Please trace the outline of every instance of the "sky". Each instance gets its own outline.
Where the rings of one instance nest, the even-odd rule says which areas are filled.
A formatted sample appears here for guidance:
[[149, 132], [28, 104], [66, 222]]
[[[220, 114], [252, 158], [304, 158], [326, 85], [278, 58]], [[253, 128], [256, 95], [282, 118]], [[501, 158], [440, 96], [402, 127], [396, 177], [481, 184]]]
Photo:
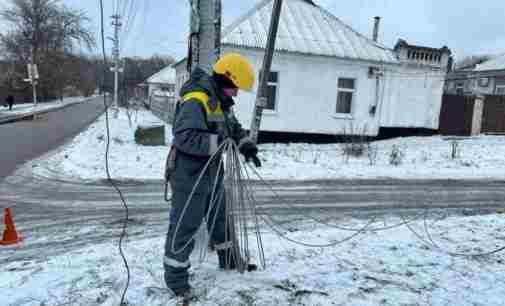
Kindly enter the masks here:
[[[457, 59], [469, 55], [490, 53], [496, 54], [505, 52], [505, 3], [501, 0], [448, 0], [444, 1], [436, 0], [403, 1], [395, 0], [359, 0], [349, 1], [327, 0], [314, 0], [317, 4], [323, 7], [362, 34], [371, 36], [374, 16], [382, 16], [380, 36], [381, 43], [392, 48], [400, 37], [412, 44], [419, 44], [438, 48], [446, 45], [450, 48]], [[129, 56], [149, 56], [154, 54], [167, 55], [179, 59], [185, 56], [187, 46], [186, 42], [189, 25], [189, 0], [104, 0], [106, 36], [112, 36], [111, 16], [115, 2], [120, 1], [120, 10], [125, 12], [123, 22], [131, 29], [123, 32], [122, 54]], [[260, 0], [223, 0], [223, 22], [226, 26], [253, 7]], [[100, 13], [98, 0], [60, 0], [66, 5], [85, 11], [91, 19], [93, 30], [99, 35]], [[107, 41], [107, 53], [111, 51], [110, 41]], [[129, 8], [133, 2], [133, 10]]]

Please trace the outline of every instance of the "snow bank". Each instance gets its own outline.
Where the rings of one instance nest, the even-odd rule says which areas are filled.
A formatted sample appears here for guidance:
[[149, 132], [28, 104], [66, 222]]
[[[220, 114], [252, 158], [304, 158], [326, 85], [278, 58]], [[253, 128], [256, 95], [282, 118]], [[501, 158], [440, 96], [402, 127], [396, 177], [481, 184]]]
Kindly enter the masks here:
[[[452, 158], [453, 138], [435, 137], [413, 137], [374, 142], [369, 145], [377, 154], [372, 164], [366, 149], [361, 157], [347, 157], [344, 153], [345, 144], [316, 145], [312, 144], [268, 144], [260, 146], [260, 158], [263, 162], [263, 167], [258, 171], [262, 177], [268, 179], [289, 179], [294, 180], [319, 179], [360, 178], [435, 179], [505, 179], [505, 137], [487, 136], [457, 139], [457, 158]], [[164, 124], [148, 111], [140, 111], [137, 118], [133, 115], [131, 126], [123, 110], [118, 119], [110, 117], [111, 131], [110, 167], [113, 177], [123, 179], [162, 179], [165, 158], [168, 150], [168, 146], [154, 147], [137, 146], [134, 141], [134, 133], [137, 125]], [[35, 173], [45, 175], [60, 175], [82, 179], [98, 179], [105, 178], [105, 117], [103, 116], [69, 144], [50, 157], [36, 161]], [[391, 155], [395, 149], [401, 157], [395, 165], [391, 165]], [[167, 143], [170, 143], [171, 127], [166, 124]]]
[[[167, 146], [156, 147], [140, 146], [135, 143], [134, 134], [137, 126], [158, 125], [165, 125], [148, 111], [131, 112], [131, 122], [125, 110], [120, 110], [119, 117], [115, 119], [111, 111], [109, 115], [110, 141], [109, 162], [111, 175], [116, 179], [161, 179], [163, 173], [164, 161], [168, 150]], [[37, 165], [34, 169], [37, 175], [50, 176], [64, 176], [79, 179], [101, 179], [106, 177], [105, 162], [106, 142], [107, 138], [106, 127], [106, 119], [105, 114], [69, 143], [55, 153], [33, 162]], [[168, 125], [165, 132], [167, 144], [171, 142], [171, 129]]]
[[62, 100], [64, 101], [58, 100], [51, 102], [38, 103], [37, 106], [34, 107], [33, 103], [17, 103], [13, 105], [13, 109], [9, 112], [8, 106], [4, 106], [3, 103], [0, 103], [0, 115], [19, 115], [29, 113], [36, 111], [45, 111], [62, 107], [71, 104], [80, 103], [90, 98], [82, 97], [69, 97]]

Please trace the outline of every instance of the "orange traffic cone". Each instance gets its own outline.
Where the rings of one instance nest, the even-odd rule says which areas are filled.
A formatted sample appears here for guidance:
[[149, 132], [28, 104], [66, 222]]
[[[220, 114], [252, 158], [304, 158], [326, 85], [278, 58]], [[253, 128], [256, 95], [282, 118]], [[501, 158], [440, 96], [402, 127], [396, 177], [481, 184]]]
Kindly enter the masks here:
[[23, 238], [19, 236], [18, 236], [12, 217], [10, 208], [5, 208], [4, 214], [4, 218], [5, 228], [3, 235], [3, 239], [0, 241], [0, 245], [10, 245], [15, 244], [23, 240]]

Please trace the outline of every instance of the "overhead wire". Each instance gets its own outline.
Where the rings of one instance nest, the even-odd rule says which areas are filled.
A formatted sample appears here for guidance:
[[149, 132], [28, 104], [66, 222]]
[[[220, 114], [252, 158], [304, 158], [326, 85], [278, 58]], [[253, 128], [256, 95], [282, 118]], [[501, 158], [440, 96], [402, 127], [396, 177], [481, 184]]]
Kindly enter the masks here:
[[113, 0], [114, 3], [115, 1], [115, 7], [114, 14], [118, 15], [120, 12], [121, 0]]
[[[143, 9], [142, 20], [140, 31], [138, 31], [135, 41], [136, 42], [138, 42], [140, 38], [144, 38], [145, 36], [145, 32], [147, 20], [147, 17], [149, 13], [150, 7], [150, 0], [145, 0], [144, 3]], [[136, 53], [137, 43], [134, 43], [133, 46], [133, 51], [134, 55]]]
[[130, 36], [129, 36], [131, 31], [134, 26], [136, 21], [137, 11], [136, 2], [133, 0], [131, 0], [129, 6], [128, 13], [125, 12], [126, 16], [126, 20], [123, 26], [121, 35], [121, 39], [123, 43], [121, 47], [121, 51], [123, 51], [124, 47], [127, 43]]
[[[241, 164], [238, 155], [238, 148], [233, 140], [227, 139], [220, 145], [218, 149], [207, 161], [199, 175], [189, 195], [177, 221], [176, 221], [172, 240], [168, 242], [172, 254], [180, 254], [193, 243], [196, 241], [201, 233], [197, 231], [189, 237], [180, 247], [176, 247], [175, 243], [176, 239], [180, 233], [183, 221], [190, 208], [192, 202], [198, 188], [205, 188], [205, 186], [201, 186], [204, 176], [209, 175], [210, 168], [218, 161], [216, 175], [213, 179], [211, 193], [206, 214], [202, 220], [193, 220], [196, 222], [208, 225], [208, 231], [211, 235], [214, 232], [218, 216], [223, 204], [225, 215], [225, 241], [231, 241], [233, 250], [228, 255], [234, 258], [226, 258], [227, 265], [233, 259], [238, 271], [243, 272], [247, 270], [247, 261], [239, 254], [243, 254], [245, 258], [249, 258], [250, 250], [248, 223], [248, 216], [255, 215], [255, 210], [246, 201], [244, 185], [244, 181], [241, 175]], [[261, 238], [257, 239], [259, 256], [263, 266], [265, 257]], [[256, 236], [260, 235], [259, 230], [259, 225], [255, 224]], [[205, 241], [199, 245], [206, 246]], [[209, 217], [214, 213], [212, 221]], [[192, 209], [203, 209], [201, 208], [196, 208], [192, 207]], [[258, 220], [257, 217], [252, 220]]]
[[196, 193], [197, 189], [200, 185], [204, 176], [207, 172], [212, 163], [216, 160], [223, 149], [226, 143], [224, 141], [219, 147], [217, 151], [210, 157], [203, 167], [191, 191], [181, 212], [181, 215], [175, 226], [174, 235], [172, 240], [170, 243], [171, 252], [176, 255], [181, 253], [188, 247], [197, 236], [198, 232], [191, 236], [181, 248], [176, 249], [175, 244], [176, 236], [177, 236], [182, 225], [183, 219], [189, 208], [191, 202], [193, 198]]
[[122, 14], [123, 22], [123, 28], [122, 26], [120, 37], [121, 35], [121, 39], [124, 39], [126, 35], [127, 30], [130, 26], [131, 19], [133, 12], [131, 9], [131, 5], [135, 4], [134, 3], [134, 2], [125, 1], [124, 9]]
[[[254, 173], [256, 177], [273, 195], [276, 200], [292, 210], [296, 210], [298, 208], [291, 204], [290, 205], [290, 201], [282, 198], [266, 181], [259, 173], [256, 169], [249, 165], [250, 170]], [[305, 217], [317, 223], [328, 227], [337, 229], [345, 231], [359, 232], [363, 230], [360, 228], [355, 228], [345, 227], [330, 223], [317, 218], [310, 215], [305, 215]], [[388, 230], [400, 227], [405, 225], [405, 221], [403, 221], [394, 225], [388, 226], [371, 228], [367, 229], [367, 232], [375, 232]], [[422, 217], [422, 214], [417, 214], [416, 216], [407, 222], [411, 223], [414, 222]], [[374, 217], [377, 219], [377, 216]], [[251, 179], [249, 176], [249, 180]]]
[[[469, 253], [454, 252], [443, 248], [435, 242], [429, 230], [429, 227], [427, 223], [427, 216], [428, 208], [425, 208], [424, 215], [423, 227], [427, 238], [426, 238], [413, 228], [409, 222], [405, 224], [409, 231], [419, 240], [428, 247], [436, 250], [444, 254], [454, 257], [466, 257], [471, 258], [484, 257], [496, 254], [505, 251], [505, 245], [492, 250], [487, 252]], [[400, 212], [399, 214], [400, 218], [405, 219], [405, 216]]]
[[[286, 240], [299, 245], [307, 247], [316, 248], [322, 248], [333, 247], [353, 239], [359, 235], [366, 232], [367, 229], [376, 221], [377, 217], [375, 216], [368, 221], [362, 228], [358, 230], [353, 234], [336, 242], [329, 243], [325, 244], [318, 244], [308, 243], [300, 241], [290, 238], [280, 230], [278, 229], [279, 225], [278, 223], [274, 221], [271, 215], [262, 214], [261, 218], [270, 229], [280, 237]], [[252, 196], [250, 199], [255, 207], [260, 206]], [[251, 165], [247, 164], [245, 165], [254, 171], [252, 172], [258, 172]], [[247, 177], [249, 181], [251, 177]], [[318, 222], [322, 222], [316, 219]]]
[[[500, 252], [505, 251], [505, 246], [499, 247], [491, 251], [475, 253], [461, 253], [449, 251], [439, 246], [434, 240], [429, 230], [429, 227], [427, 221], [427, 207], [425, 207], [423, 212], [416, 215], [410, 219], [406, 218], [404, 214], [400, 212], [400, 217], [402, 222], [391, 226], [387, 226], [380, 228], [369, 228], [376, 220], [377, 216], [375, 216], [363, 227], [358, 229], [354, 228], [347, 228], [329, 224], [316, 218], [310, 217], [308, 218], [321, 224], [343, 230], [356, 232], [356, 234], [332, 244], [323, 244], [319, 245], [300, 242], [289, 238], [276, 228], [276, 222], [272, 221], [272, 217], [271, 215], [267, 217], [263, 216], [261, 217], [269, 227], [283, 238], [289, 241], [303, 246], [312, 247], [325, 247], [334, 246], [350, 240], [360, 234], [368, 232], [374, 232], [396, 228], [403, 226], [406, 226], [421, 242], [430, 247], [437, 249], [443, 253], [453, 256], [474, 257], [479, 257], [492, 255]], [[424, 216], [424, 229], [428, 239], [426, 239], [411, 226], [412, 223], [419, 220], [419, 218]], [[265, 182], [253, 167], [249, 166], [257, 175], [262, 182]], [[291, 206], [288, 201], [285, 201], [287, 207]], [[255, 206], [258, 207], [257, 203]]]
[[[361, 228], [350, 228], [335, 226], [335, 228], [355, 232], [354, 234], [336, 242], [325, 244], [315, 244], [302, 242], [289, 237], [278, 228], [278, 224], [268, 216], [262, 215], [260, 216], [257, 212], [258, 204], [254, 198], [250, 189], [244, 182], [244, 173], [248, 179], [247, 166], [240, 169], [240, 162], [238, 158], [237, 149], [235, 144], [223, 143], [218, 153], [226, 149], [228, 158], [230, 158], [227, 168], [227, 172], [231, 174], [230, 180], [231, 190], [229, 195], [235, 200], [241, 198], [239, 201], [230, 201], [239, 203], [239, 207], [233, 207], [243, 214], [237, 214], [239, 226], [238, 231], [242, 233], [247, 233], [247, 221], [245, 211], [251, 210], [255, 213], [251, 214], [258, 220], [263, 220], [267, 226], [279, 236], [284, 239], [293, 243], [308, 247], [322, 248], [323, 247], [332, 247], [350, 240], [359, 235], [366, 232], [390, 229], [405, 225], [419, 238], [426, 243], [441, 250], [441, 248], [434, 241], [429, 231], [426, 212], [424, 213], [425, 220], [424, 225], [425, 231], [428, 237], [428, 242], [409, 225], [414, 221], [418, 219], [418, 217], [408, 220], [402, 215], [402, 222], [396, 225], [379, 228], [371, 228], [371, 225], [376, 222], [377, 217], [372, 218]], [[128, 207], [120, 189], [116, 186], [111, 177], [109, 167], [109, 158], [110, 134], [108, 112], [108, 106], [106, 100], [106, 95], [104, 95], [104, 104], [106, 108], [107, 135], [106, 166], [107, 177], [110, 183], [119, 194], [125, 209], [125, 219], [121, 236], [119, 243], [119, 249], [124, 263], [127, 270], [127, 283], [121, 298], [121, 305], [123, 305], [130, 280], [130, 273], [127, 261], [122, 249], [123, 240], [126, 234], [128, 219]], [[134, 1], [131, 1], [129, 14], [123, 32], [123, 40], [127, 38], [135, 21], [136, 15], [136, 11]], [[248, 245], [247, 234], [240, 236], [238, 245], [240, 254], [248, 254]], [[445, 253], [458, 256], [483, 256], [493, 254], [505, 250], [505, 246], [489, 252], [473, 254], [465, 254], [450, 252]], [[389, 76], [415, 76], [428, 77], [432, 78], [439, 75], [424, 73], [409, 73], [391, 72]], [[196, 188], [200, 182], [204, 173], [212, 161], [214, 161], [217, 155], [213, 155], [202, 172], [184, 208], [185, 212]], [[104, 62], [107, 63], [104, 39], [103, 0], [100, 0], [101, 12], [102, 34], [102, 43]], [[210, 208], [214, 208], [221, 203], [219, 194], [215, 198], [217, 182], [214, 187], [212, 199]], [[256, 225], [258, 244], [262, 245], [258, 222], [255, 221]], [[125, 1], [123, 4], [125, 13], [129, 2]], [[215, 225], [217, 214], [212, 221], [211, 228]], [[181, 250], [175, 250], [174, 245], [172, 240], [172, 251], [176, 252]], [[120, 1], [118, 0], [116, 10], [117, 12], [120, 5]], [[218, 169], [222, 169], [222, 160]], [[320, 223], [327, 225], [320, 220], [315, 219]], [[246, 207], [247, 201], [251, 205]], [[381, 95], [384, 95], [384, 87]], [[226, 210], [234, 213], [234, 210]]]
[[[105, 164], [107, 179], [111, 186], [115, 189], [119, 196], [123, 205], [125, 212], [125, 218], [123, 222], [121, 235], [118, 244], [118, 249], [127, 273], [127, 279], [126, 284], [121, 296], [120, 306], [126, 306], [125, 298], [130, 282], [130, 270], [129, 265], [123, 250], [123, 243], [126, 236], [129, 216], [129, 209], [121, 190], [113, 180], [110, 173], [109, 161], [110, 143], [111, 137], [109, 119], [109, 106], [107, 102], [107, 95], [104, 90], [104, 103], [106, 119], [106, 130], [107, 134], [106, 141]], [[104, 13], [103, 0], [99, 0], [100, 6], [101, 29], [102, 47], [102, 52], [104, 63], [104, 81], [108, 70], [108, 65], [105, 47], [104, 20]]]
[[[121, 16], [126, 16], [126, 11], [128, 7], [129, 2], [132, 1], [136, 1], [134, 0], [124, 0], [123, 3], [122, 11], [121, 12]], [[121, 1], [123, 0], [119, 0]]]
[[[325, 222], [312, 217], [308, 218], [319, 223], [331, 227], [346, 231], [356, 232], [356, 234], [331, 244], [321, 244], [321, 245], [305, 243], [289, 238], [275, 227], [279, 225], [273, 220], [271, 215], [267, 217], [263, 216], [261, 217], [269, 227], [276, 233], [286, 240], [303, 246], [312, 247], [330, 247], [350, 240], [361, 233], [371, 232], [375, 232], [397, 228], [405, 225], [421, 242], [428, 246], [436, 249], [447, 255], [465, 257], [482, 257], [491, 255], [505, 251], [505, 246], [499, 247], [490, 251], [475, 253], [461, 253], [449, 251], [443, 248], [435, 242], [429, 230], [429, 227], [427, 221], [427, 214], [428, 208], [426, 207], [423, 212], [417, 214], [411, 219], [406, 218], [404, 214], [400, 212], [401, 222], [397, 224], [380, 228], [370, 228], [378, 216], [373, 217], [363, 228], [348, 228], [335, 225], [331, 225]], [[411, 225], [413, 222], [418, 221], [422, 216], [424, 220], [424, 230], [428, 238], [426, 239], [414, 229]], [[252, 166], [248, 167], [257, 172]], [[286, 200], [286, 206], [290, 206]], [[263, 180], [260, 175], [260, 180]]]
[[423, 227], [429, 242], [437, 249], [449, 255], [455, 256], [466, 257], [482, 257], [491, 255], [505, 251], [505, 245], [494, 249], [490, 251], [473, 253], [465, 253], [450, 251], [442, 247], [436, 242], [434, 240], [429, 228], [427, 220], [428, 210], [427, 208], [424, 217]]

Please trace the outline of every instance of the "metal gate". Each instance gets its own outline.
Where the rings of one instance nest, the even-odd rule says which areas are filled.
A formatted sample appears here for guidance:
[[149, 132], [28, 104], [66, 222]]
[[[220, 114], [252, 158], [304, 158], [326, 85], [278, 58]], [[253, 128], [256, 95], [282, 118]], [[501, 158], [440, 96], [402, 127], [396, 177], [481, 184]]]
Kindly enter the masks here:
[[490, 96], [486, 96], [484, 103], [483, 115], [482, 126], [482, 133], [489, 134], [505, 134], [505, 96]]
[[472, 129], [472, 125], [475, 97], [471, 96], [453, 95], [446, 95], [443, 96], [440, 118], [439, 131], [441, 135], [448, 135], [467, 136], [471, 135]]

